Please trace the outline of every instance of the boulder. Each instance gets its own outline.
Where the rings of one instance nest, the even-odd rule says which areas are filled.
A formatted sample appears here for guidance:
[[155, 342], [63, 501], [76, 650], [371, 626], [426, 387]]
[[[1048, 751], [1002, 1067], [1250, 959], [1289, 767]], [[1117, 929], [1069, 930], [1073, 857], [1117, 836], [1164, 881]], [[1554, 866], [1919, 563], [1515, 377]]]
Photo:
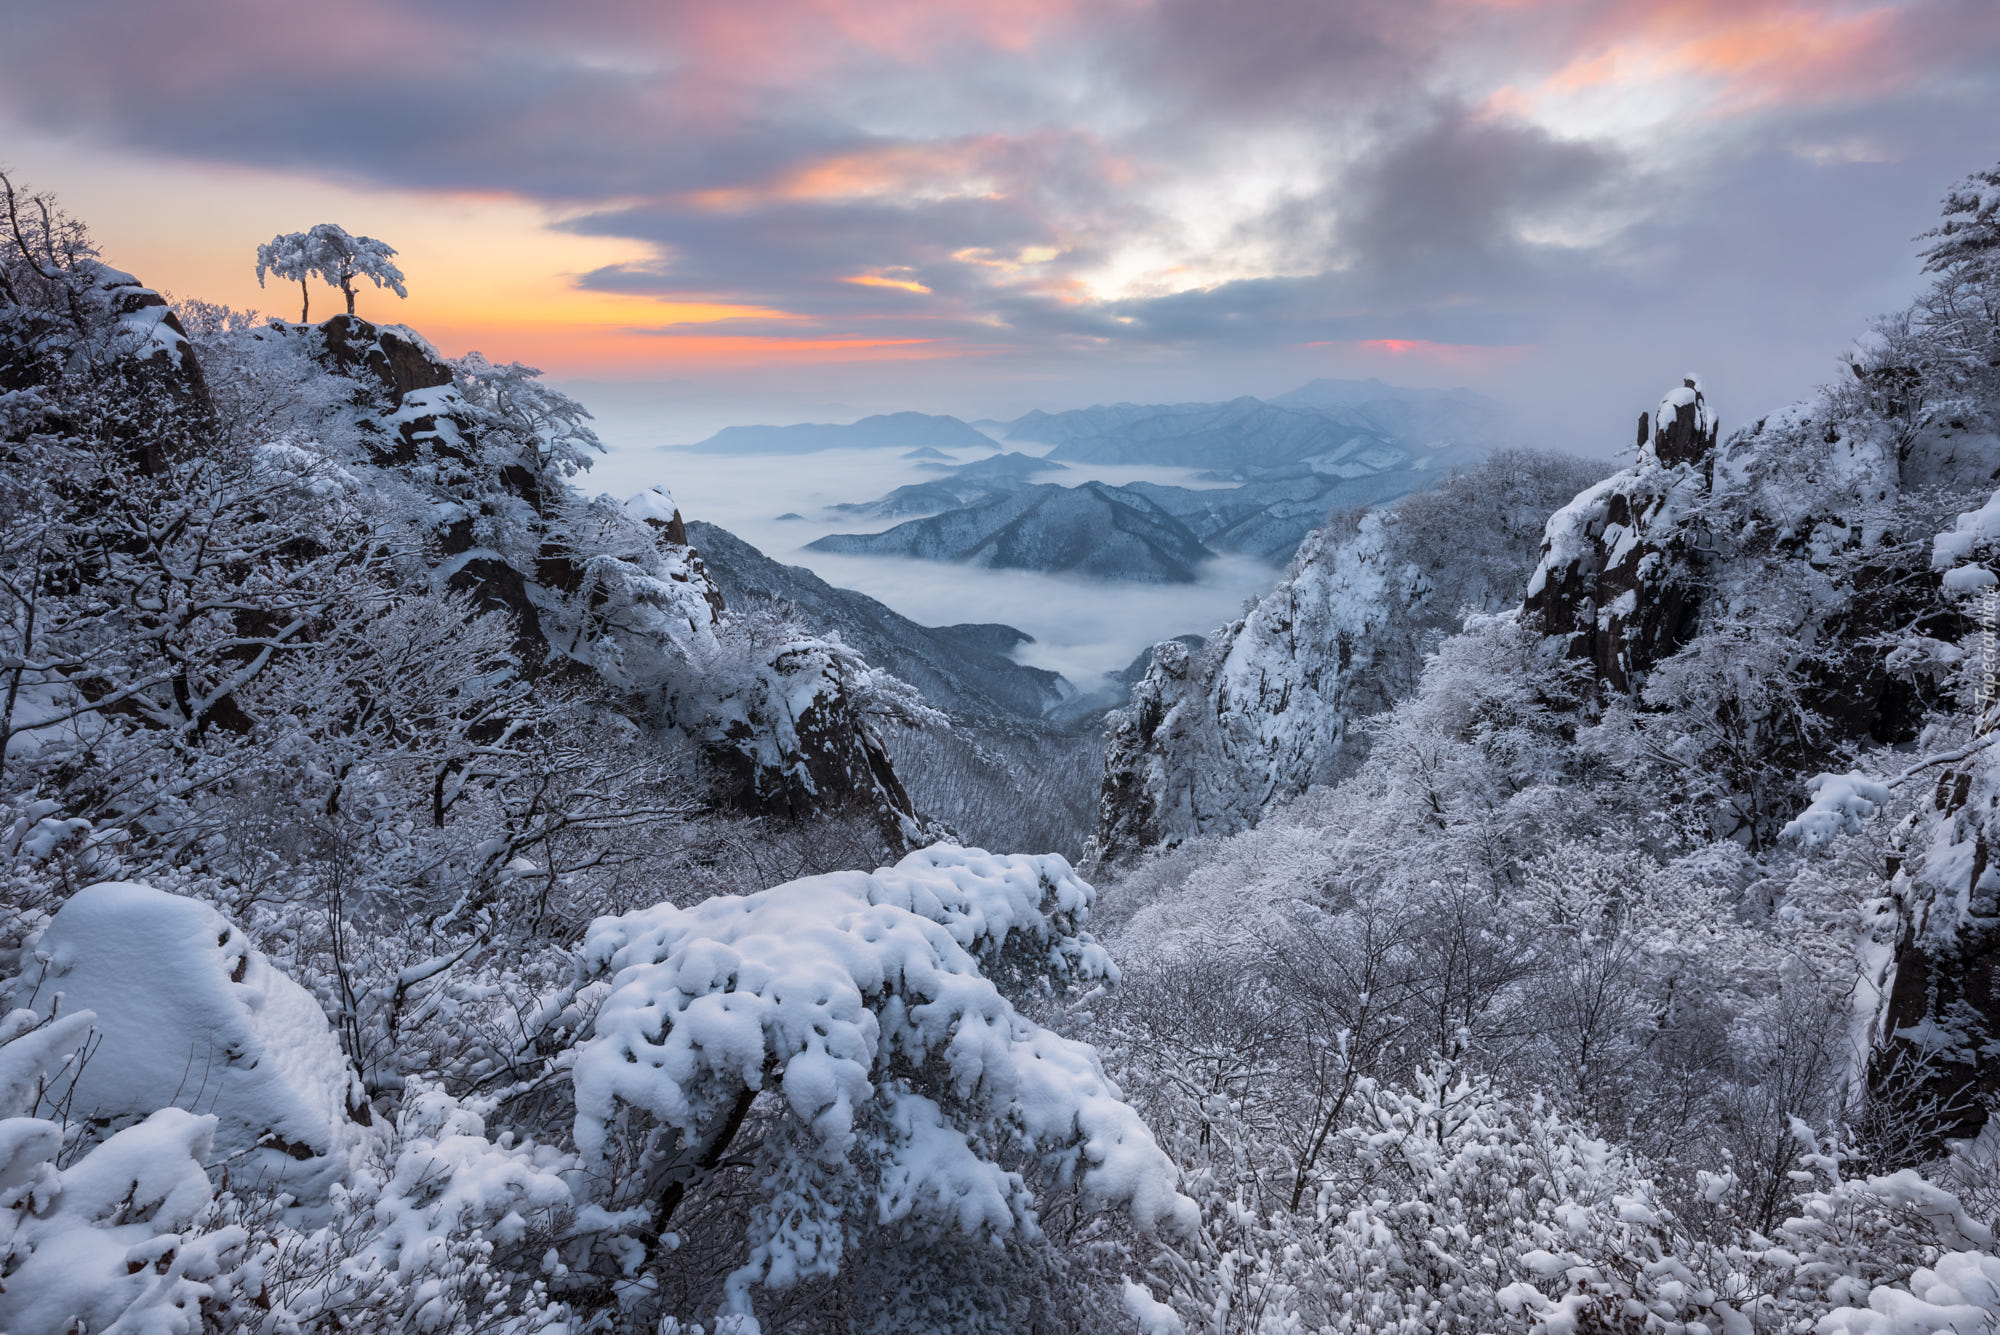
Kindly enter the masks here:
[[43, 1104], [107, 1132], [135, 1124], [166, 1107], [216, 1117], [212, 1155], [236, 1180], [275, 1183], [302, 1199], [318, 1199], [348, 1173], [374, 1119], [360, 1082], [317, 1000], [278, 969], [217, 911], [202, 902], [132, 882], [100, 882], [72, 896], [24, 953], [12, 1001], [43, 1016], [93, 1012], [93, 1031], [78, 1060], [63, 1067], [43, 1094]]

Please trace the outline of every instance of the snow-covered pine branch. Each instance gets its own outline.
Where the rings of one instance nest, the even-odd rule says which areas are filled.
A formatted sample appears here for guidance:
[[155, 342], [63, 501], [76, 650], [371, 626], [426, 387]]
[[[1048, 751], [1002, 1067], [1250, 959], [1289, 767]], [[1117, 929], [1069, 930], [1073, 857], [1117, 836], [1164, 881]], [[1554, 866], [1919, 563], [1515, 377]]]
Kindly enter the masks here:
[[751, 1213], [750, 1257], [729, 1280], [732, 1308], [747, 1313], [751, 1285], [783, 1290], [809, 1275], [837, 1273], [846, 1235], [855, 1225], [910, 1222], [999, 1241], [1037, 1236], [1036, 1203], [1020, 1162], [1080, 1190], [1089, 1207], [1124, 1210], [1143, 1232], [1190, 1226], [1196, 1207], [1176, 1190], [1177, 1170], [1083, 1044], [1055, 1035], [1022, 1015], [993, 979], [1046, 990], [1116, 977], [1115, 966], [1083, 929], [1094, 895], [1059, 856], [1002, 856], [942, 845], [911, 854], [894, 868], [811, 877], [748, 896], [715, 898], [685, 909], [668, 904], [593, 923], [583, 945], [584, 968], [611, 986], [575, 1065], [577, 1145], [600, 1166], [621, 1150], [669, 1167], [653, 1188], [656, 1227], [664, 1231], [686, 1192], [715, 1175], [761, 1093], [774, 1120], [757, 1158], [763, 1196]]

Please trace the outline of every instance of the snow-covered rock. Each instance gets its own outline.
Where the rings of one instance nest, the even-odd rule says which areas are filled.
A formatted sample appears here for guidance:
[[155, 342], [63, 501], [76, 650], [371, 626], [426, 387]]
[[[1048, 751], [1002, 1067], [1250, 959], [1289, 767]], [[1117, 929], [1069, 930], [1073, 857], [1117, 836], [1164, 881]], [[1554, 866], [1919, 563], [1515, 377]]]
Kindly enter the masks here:
[[1523, 612], [1546, 632], [1566, 637], [1569, 656], [1589, 661], [1604, 688], [1623, 695], [1637, 691], [1650, 667], [1682, 646], [1693, 633], [1696, 606], [1688, 570], [1693, 538], [1681, 530], [1685, 518], [1708, 493], [1719, 427], [1694, 375], [1663, 397], [1651, 435], [1640, 418], [1641, 447], [1637, 464], [1588, 489], [1548, 519], [1541, 560], [1528, 582]]
[[312, 996], [273, 966], [223, 915], [199, 901], [131, 882], [102, 882], [76, 893], [26, 951], [13, 993], [14, 1004], [44, 1017], [90, 1011], [94, 1016], [89, 1041], [42, 1095], [43, 1109], [66, 1108], [71, 1116], [114, 1127], [174, 1106], [214, 1117], [212, 1161], [225, 1166], [233, 1180], [274, 1182], [303, 1199], [318, 1197], [348, 1172], [373, 1116], [326, 1016]]

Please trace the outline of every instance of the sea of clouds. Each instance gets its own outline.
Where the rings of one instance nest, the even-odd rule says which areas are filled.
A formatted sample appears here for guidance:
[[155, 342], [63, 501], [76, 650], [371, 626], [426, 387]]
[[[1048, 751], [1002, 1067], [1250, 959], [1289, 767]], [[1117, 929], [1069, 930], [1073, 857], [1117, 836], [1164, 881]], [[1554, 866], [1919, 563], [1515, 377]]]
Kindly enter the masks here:
[[[1225, 555], [1207, 564], [1195, 585], [1159, 585], [1013, 570], [995, 570], [905, 558], [833, 554], [806, 550], [804, 545], [828, 533], [876, 531], [901, 521], [866, 520], [828, 510], [836, 503], [871, 501], [899, 486], [940, 476], [895, 449], [835, 450], [809, 454], [736, 456], [703, 452], [676, 443], [708, 434], [708, 424], [612, 404], [592, 404], [607, 452], [581, 482], [586, 491], [625, 496], [656, 484], [670, 488], [686, 518], [718, 524], [782, 563], [807, 567], [832, 584], [866, 593], [923, 625], [1001, 621], [1035, 637], [1015, 655], [1023, 662], [1059, 671], [1086, 694], [1105, 689], [1104, 673], [1122, 670], [1150, 644], [1176, 635], [1207, 632], [1232, 619], [1276, 581], [1279, 571], [1253, 558]], [[1093, 479], [1116, 485], [1139, 480], [1200, 487], [1192, 469], [1072, 465], [1035, 480], [1074, 485]], [[998, 448], [1043, 454], [1045, 447], [1008, 442]], [[958, 463], [987, 456], [962, 450]]]

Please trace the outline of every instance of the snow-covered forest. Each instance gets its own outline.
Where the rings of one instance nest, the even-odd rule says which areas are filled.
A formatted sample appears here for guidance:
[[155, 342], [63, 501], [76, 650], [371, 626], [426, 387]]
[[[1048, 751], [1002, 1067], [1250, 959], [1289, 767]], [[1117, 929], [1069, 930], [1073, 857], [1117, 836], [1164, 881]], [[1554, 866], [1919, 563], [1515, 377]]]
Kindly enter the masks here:
[[[258, 273], [336, 285], [348, 308], [319, 323], [260, 317], [148, 289], [54, 200], [6, 179], [0, 266], [0, 1333], [200, 1332], [1134, 1332], [1139, 1335], [1443, 1332], [1894, 1335], [2000, 1329], [2000, 871], [2000, 732], [2000, 167], [1949, 191], [1912, 305], [1867, 328], [1819, 395], [1730, 428], [1696, 376], [1667, 372], [1622, 467], [1515, 450], [1375, 510], [1330, 515], [1268, 595], [1197, 649], [1170, 640], [1105, 731], [1097, 835], [1079, 864], [1039, 846], [1067, 762], [1046, 736], [1008, 758], [795, 609], [726, 604], [664, 487], [623, 500], [592, 492], [590, 414], [522, 364], [443, 356], [417, 331], [356, 316], [354, 279], [403, 290], [385, 243], [319, 227], [263, 248]], [[945, 807], [977, 818], [991, 851], [961, 845]]]

